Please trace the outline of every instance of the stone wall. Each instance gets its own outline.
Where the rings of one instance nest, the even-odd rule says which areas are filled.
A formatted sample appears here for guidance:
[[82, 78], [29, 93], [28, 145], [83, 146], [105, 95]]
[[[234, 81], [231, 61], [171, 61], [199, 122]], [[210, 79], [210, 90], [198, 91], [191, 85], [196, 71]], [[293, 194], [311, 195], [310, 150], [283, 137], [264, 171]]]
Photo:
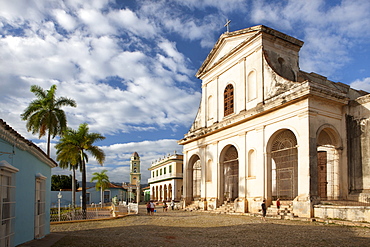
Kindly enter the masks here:
[[370, 222], [370, 207], [362, 206], [342, 206], [322, 205], [315, 205], [314, 208], [314, 215], [316, 218], [329, 219], [337, 219], [353, 221], [366, 222]]

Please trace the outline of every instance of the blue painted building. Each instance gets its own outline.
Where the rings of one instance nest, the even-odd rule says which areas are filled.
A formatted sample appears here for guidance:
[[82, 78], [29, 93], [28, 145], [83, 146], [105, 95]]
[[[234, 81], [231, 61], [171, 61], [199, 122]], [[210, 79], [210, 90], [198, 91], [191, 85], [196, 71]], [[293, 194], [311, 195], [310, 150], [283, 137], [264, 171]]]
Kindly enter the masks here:
[[[127, 190], [121, 186], [110, 184], [109, 188], [105, 189], [103, 193], [104, 199], [104, 203], [110, 203], [113, 197], [117, 196], [118, 201], [126, 201], [128, 197]], [[101, 200], [101, 194], [100, 190], [96, 191], [95, 187], [90, 187], [92, 188], [87, 188], [86, 193], [87, 198], [86, 199], [87, 204], [98, 204]], [[72, 191], [60, 191], [62, 196], [61, 201], [61, 207], [67, 207], [71, 205], [72, 201]], [[58, 207], [58, 197], [59, 191], [51, 191], [51, 196], [50, 207]], [[81, 203], [80, 198], [81, 194], [81, 190], [76, 191], [76, 207], [79, 207]]]
[[0, 223], [0, 246], [15, 246], [29, 241], [35, 239], [43, 237], [50, 232], [50, 206], [51, 169], [57, 166], [57, 163], [46, 155], [42, 150], [33, 143], [22, 136], [0, 118]]

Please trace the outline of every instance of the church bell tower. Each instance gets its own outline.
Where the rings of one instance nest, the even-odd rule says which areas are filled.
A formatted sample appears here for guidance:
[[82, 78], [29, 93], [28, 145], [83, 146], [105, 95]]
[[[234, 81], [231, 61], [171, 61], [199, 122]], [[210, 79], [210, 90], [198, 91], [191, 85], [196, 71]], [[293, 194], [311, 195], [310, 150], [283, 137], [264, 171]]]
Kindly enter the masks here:
[[138, 180], [141, 180], [140, 165], [140, 158], [137, 152], [134, 152], [131, 157], [130, 164], [130, 184], [132, 184], [136, 185]]

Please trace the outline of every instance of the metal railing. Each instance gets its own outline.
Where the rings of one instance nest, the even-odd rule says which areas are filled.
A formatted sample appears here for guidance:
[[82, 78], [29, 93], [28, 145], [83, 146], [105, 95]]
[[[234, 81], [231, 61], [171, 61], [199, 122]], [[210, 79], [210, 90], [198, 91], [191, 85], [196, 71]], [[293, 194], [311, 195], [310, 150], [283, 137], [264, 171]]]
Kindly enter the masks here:
[[81, 208], [74, 209], [70, 208], [61, 208], [60, 213], [58, 213], [58, 208], [51, 208], [50, 213], [50, 222], [68, 221], [81, 220], [92, 219], [107, 218], [112, 217], [111, 211], [112, 211], [110, 207], [98, 207], [94, 208], [87, 208], [86, 212], [86, 216], [85, 217]]

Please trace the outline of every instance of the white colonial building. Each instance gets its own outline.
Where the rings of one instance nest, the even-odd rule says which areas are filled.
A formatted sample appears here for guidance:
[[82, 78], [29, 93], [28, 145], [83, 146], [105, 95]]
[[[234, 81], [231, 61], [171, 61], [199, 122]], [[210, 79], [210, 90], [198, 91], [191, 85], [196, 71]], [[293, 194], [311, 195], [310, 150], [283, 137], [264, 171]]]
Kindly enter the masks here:
[[[277, 198], [292, 202], [294, 215], [308, 217], [313, 216], [314, 206], [324, 200], [358, 200], [362, 198], [369, 199], [370, 184], [369, 149], [370, 145], [369, 136], [370, 97], [366, 92], [355, 90], [342, 83], [333, 82], [318, 74], [302, 72], [299, 68], [299, 52], [304, 42], [272, 29], [261, 25], [241, 30], [222, 34], [196, 75], [202, 82], [202, 95], [200, 107], [195, 120], [189, 131], [179, 143], [184, 146], [184, 199], [186, 205], [197, 203], [198, 207], [204, 210], [214, 210], [225, 203], [233, 203], [236, 212], [259, 212], [261, 201], [265, 198], [270, 206]], [[157, 165], [151, 169], [156, 173]]]
[[174, 153], [173, 155], [169, 154], [168, 156], [153, 162], [149, 170], [151, 173], [151, 177], [148, 181], [150, 188], [150, 199], [154, 201], [169, 201], [173, 200], [176, 201], [180, 201], [183, 190], [183, 155]]

